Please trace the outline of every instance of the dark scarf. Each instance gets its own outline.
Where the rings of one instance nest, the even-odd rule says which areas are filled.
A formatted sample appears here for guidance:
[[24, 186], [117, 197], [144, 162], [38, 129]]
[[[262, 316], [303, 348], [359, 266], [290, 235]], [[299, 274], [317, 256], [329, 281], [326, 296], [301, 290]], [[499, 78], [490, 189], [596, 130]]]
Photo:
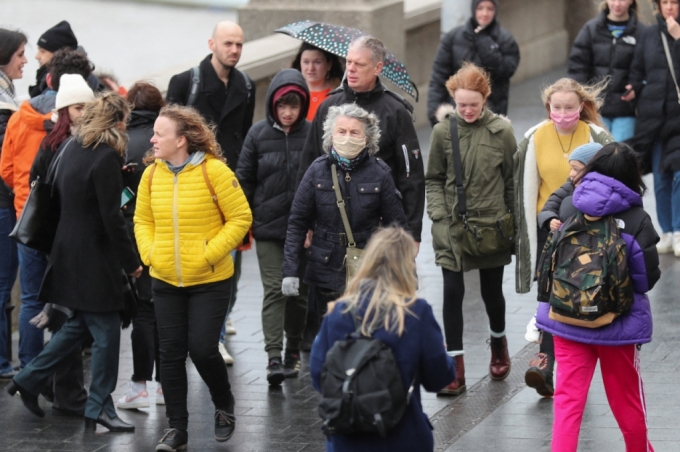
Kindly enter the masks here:
[[332, 146], [330, 155], [332, 163], [336, 163], [343, 171], [347, 172], [355, 170], [362, 162], [368, 158], [368, 152], [365, 148], [358, 156], [353, 159], [348, 159], [339, 155]]

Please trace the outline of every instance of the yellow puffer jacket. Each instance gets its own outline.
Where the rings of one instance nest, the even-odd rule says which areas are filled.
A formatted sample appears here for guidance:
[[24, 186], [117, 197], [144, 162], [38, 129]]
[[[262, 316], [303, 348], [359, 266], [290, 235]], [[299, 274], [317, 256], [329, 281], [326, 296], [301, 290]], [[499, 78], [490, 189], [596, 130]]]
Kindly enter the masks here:
[[[212, 156], [199, 152], [194, 152], [190, 161], [179, 173], [174, 174], [163, 160], [156, 159], [150, 194], [149, 185], [150, 166], [145, 170], [138, 188], [138, 194], [134, 219], [137, 244], [143, 263], [150, 267], [150, 276], [176, 286], [185, 287], [225, 280], [233, 275], [234, 270], [230, 252], [240, 244], [251, 226], [252, 216], [247, 200], [234, 174], [227, 165]], [[207, 173], [216, 194], [219, 206], [226, 220], [223, 225], [217, 206], [213, 201], [202, 172], [201, 161], [206, 160]]]

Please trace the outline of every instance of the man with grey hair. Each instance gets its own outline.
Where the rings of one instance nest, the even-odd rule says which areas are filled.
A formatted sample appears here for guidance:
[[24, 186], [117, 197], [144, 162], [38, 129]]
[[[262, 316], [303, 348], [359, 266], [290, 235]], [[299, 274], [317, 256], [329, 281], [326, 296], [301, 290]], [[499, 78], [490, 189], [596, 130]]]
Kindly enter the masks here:
[[405, 99], [387, 89], [380, 81], [378, 76], [382, 70], [386, 51], [382, 41], [370, 36], [362, 36], [350, 44], [346, 60], [346, 76], [341, 87], [330, 93], [328, 98], [321, 104], [315, 116], [302, 154], [297, 180], [301, 181], [304, 174], [314, 160], [323, 154], [323, 125], [330, 107], [350, 103], [354, 103], [376, 115], [379, 120], [380, 136], [377, 155], [390, 167], [395, 184], [402, 197], [402, 204], [407, 220], [409, 231], [417, 243], [421, 241], [422, 220], [425, 202], [425, 191], [423, 161], [411, 114], [413, 108]]

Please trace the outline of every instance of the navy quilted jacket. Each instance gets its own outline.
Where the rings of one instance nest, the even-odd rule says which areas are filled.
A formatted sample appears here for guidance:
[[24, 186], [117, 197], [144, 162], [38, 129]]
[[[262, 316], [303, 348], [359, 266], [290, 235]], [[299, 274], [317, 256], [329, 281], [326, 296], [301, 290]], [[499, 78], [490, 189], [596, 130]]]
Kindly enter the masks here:
[[[301, 252], [306, 252], [308, 260], [304, 281], [308, 284], [336, 291], [344, 291], [345, 283], [344, 257], [346, 245], [341, 238], [345, 232], [333, 187], [331, 172], [332, 158], [325, 154], [315, 160], [304, 175], [295, 196], [290, 214], [284, 252], [283, 277], [297, 277]], [[338, 177], [352, 232], [358, 248], [364, 248], [371, 235], [380, 224], [407, 227], [400, 194], [396, 189], [388, 166], [379, 158], [371, 155], [354, 170], [349, 173], [350, 181], [346, 180], [347, 173], [338, 167]], [[311, 247], [303, 249], [307, 229], [315, 230]]]

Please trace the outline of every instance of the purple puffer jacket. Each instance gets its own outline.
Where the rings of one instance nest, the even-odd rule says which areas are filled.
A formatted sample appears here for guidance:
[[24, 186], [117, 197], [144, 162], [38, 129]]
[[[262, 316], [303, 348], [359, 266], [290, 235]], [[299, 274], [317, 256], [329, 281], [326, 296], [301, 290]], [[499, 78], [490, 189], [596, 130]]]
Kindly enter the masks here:
[[[649, 216], [642, 208], [642, 200], [640, 196], [617, 180], [592, 171], [586, 175], [574, 192], [572, 201], [575, 208], [587, 215], [595, 216], [614, 215], [618, 223], [627, 246], [628, 267], [635, 294], [633, 305], [628, 313], [617, 318], [610, 324], [604, 327], [591, 329], [566, 324], [552, 320], [548, 316], [550, 307], [548, 303], [540, 303], [537, 315], [537, 323], [538, 327], [557, 336], [578, 342], [597, 345], [610, 345], [640, 344], [651, 342], [653, 325], [650, 304], [646, 292], [652, 288], [660, 276], [658, 256], [655, 246], [659, 239]], [[570, 202], [568, 197], [564, 202]]]

